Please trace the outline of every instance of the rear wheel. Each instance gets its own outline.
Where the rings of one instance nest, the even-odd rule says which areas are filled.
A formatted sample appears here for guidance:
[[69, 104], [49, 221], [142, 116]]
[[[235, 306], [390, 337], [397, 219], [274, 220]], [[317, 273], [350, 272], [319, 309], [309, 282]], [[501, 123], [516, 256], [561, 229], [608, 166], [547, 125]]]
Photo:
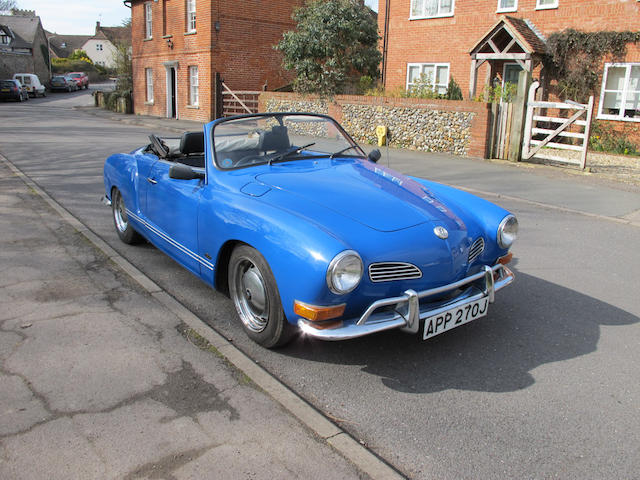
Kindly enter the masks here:
[[143, 237], [137, 232], [133, 228], [128, 221], [128, 218], [124, 201], [120, 192], [117, 188], [114, 188], [111, 199], [112, 203], [112, 212], [117, 234], [122, 241], [127, 244], [135, 244], [143, 241]]
[[255, 249], [247, 245], [240, 245], [232, 253], [229, 265], [229, 291], [245, 331], [250, 338], [259, 344], [267, 348], [276, 348], [284, 345], [292, 339], [295, 333], [295, 329], [286, 319], [275, 280], [270, 268], [263, 256]]

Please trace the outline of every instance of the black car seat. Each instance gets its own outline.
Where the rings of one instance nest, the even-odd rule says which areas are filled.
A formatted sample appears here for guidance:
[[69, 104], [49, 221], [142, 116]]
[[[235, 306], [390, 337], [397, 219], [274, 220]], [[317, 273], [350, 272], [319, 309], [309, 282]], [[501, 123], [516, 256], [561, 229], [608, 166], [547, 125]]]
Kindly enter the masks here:
[[177, 160], [180, 162], [195, 167], [204, 168], [205, 164], [204, 153], [204, 132], [184, 132], [181, 138], [179, 149], [182, 157]]

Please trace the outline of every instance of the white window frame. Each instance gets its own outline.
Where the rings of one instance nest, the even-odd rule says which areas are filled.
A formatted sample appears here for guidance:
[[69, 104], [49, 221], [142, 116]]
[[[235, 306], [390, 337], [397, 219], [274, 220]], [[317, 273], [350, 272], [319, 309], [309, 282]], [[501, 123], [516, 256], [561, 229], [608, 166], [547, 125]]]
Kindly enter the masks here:
[[[409, 90], [411, 85], [409, 81], [410, 79], [410, 73], [411, 67], [420, 67], [421, 74], [425, 66], [433, 66], [434, 72], [434, 77], [432, 85], [433, 89], [437, 93], [437, 88], [443, 85], [446, 90], [450, 79], [450, 63], [420, 62], [422, 63], [408, 63], [406, 73], [406, 90]], [[447, 67], [447, 77], [445, 85], [437, 84], [436, 81], [438, 67]]]
[[[426, 10], [426, 2], [430, 0], [410, 0], [410, 14], [409, 19], [412, 20], [420, 19], [437, 18], [453, 17], [455, 10], [455, 0], [451, 0], [451, 12], [441, 13], [441, 3], [448, 0], [436, 0], [438, 3], [437, 13], [434, 15], [427, 15], [424, 13]], [[422, 4], [422, 15], [413, 15], [414, 8], [413, 7], [416, 2]]]
[[501, 4], [503, 0], [497, 0], [497, 8], [496, 13], [501, 13], [516, 12], [518, 7], [518, 0], [513, 0], [514, 4], [512, 7], [501, 7]]
[[558, 8], [559, 4], [559, 0], [554, 0], [553, 3], [547, 4], [541, 4], [541, 0], [536, 0], [536, 10], [551, 9], [553, 9]]
[[153, 34], [152, 29], [153, 29], [152, 6], [152, 2], [147, 2], [144, 4], [145, 12], [145, 39], [151, 39]]
[[146, 103], [153, 103], [154, 99], [154, 95], [153, 74], [153, 68], [145, 68], [146, 95]]
[[187, 32], [191, 33], [196, 31], [196, 0], [186, 0]]
[[[630, 79], [632, 66], [640, 68], [640, 63], [606, 63], [603, 75], [600, 99], [598, 109], [597, 119], [601, 119], [634, 122], [640, 122], [640, 104], [637, 110], [639, 116], [635, 117], [625, 117], [624, 114], [628, 94], [631, 92], [635, 93], [640, 91], [640, 90], [630, 90]], [[624, 82], [622, 91], [616, 90], [606, 90], [606, 83], [608, 76], [608, 72], [611, 67], [619, 68], [623, 67], [626, 69]], [[621, 101], [621, 107], [618, 114], [613, 114], [603, 113], [604, 94], [609, 92], [621, 92], [622, 96]]]
[[96, 50], [98, 51], [102, 51], [103, 49], [103, 44], [99, 43], [97, 43], [96, 46]]
[[199, 87], [198, 66], [189, 66], [188, 70], [189, 74], [189, 101], [191, 106], [199, 106]]
[[0, 35], [0, 44], [7, 45], [10, 43], [10, 38], [8, 35], [2, 34], [4, 35]]

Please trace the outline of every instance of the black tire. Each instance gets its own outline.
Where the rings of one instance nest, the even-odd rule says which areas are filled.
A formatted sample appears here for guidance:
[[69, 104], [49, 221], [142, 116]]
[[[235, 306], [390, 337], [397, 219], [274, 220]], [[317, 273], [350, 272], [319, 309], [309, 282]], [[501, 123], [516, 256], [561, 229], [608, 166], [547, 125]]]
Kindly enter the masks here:
[[275, 279], [268, 264], [262, 255], [255, 249], [247, 245], [242, 245], [235, 248], [231, 256], [228, 270], [229, 292], [246, 333], [255, 342], [267, 348], [275, 348], [283, 346], [294, 337], [296, 330], [287, 320], [284, 313]]
[[117, 188], [113, 188], [111, 199], [112, 205], [112, 214], [116, 231], [121, 241], [127, 244], [135, 244], [140, 243], [145, 239], [136, 231], [135, 231], [128, 221], [125, 205], [121, 194]]

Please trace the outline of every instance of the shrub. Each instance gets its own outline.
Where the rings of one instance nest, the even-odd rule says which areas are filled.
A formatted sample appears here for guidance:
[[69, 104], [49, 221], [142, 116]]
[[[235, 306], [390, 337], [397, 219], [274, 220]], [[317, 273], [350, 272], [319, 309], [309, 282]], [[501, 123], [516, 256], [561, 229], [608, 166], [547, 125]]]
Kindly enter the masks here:
[[617, 132], [611, 128], [600, 122], [594, 120], [589, 140], [589, 148], [594, 151], [626, 155], [640, 155], [640, 152], [637, 145], [629, 141], [624, 134]]

